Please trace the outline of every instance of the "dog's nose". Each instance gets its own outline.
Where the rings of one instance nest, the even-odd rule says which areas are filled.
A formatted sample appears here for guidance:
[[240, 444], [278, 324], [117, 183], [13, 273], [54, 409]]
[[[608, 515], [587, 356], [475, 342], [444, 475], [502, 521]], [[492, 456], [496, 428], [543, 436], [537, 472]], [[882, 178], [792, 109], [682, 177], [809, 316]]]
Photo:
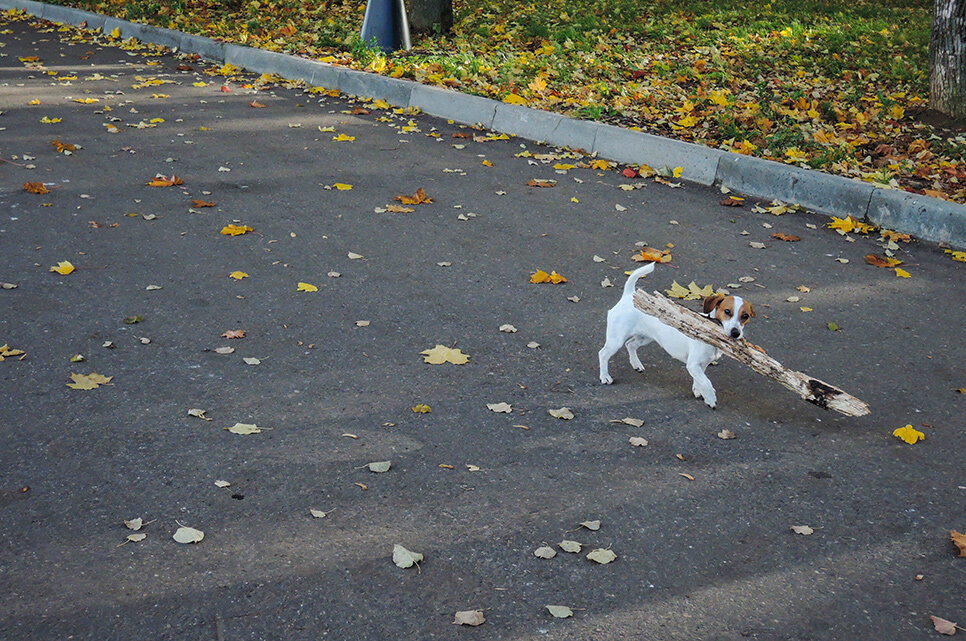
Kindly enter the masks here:
[[741, 335], [741, 331], [737, 328], [732, 328], [730, 334], [731, 332], [731, 337], [735, 339], [739, 338]]

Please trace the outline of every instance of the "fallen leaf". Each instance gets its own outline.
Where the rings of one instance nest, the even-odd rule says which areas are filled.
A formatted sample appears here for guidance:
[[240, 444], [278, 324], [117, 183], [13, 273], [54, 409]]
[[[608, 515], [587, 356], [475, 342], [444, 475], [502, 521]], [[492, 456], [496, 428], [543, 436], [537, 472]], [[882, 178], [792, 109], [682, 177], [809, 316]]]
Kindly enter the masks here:
[[367, 464], [369, 471], [376, 473], [382, 473], [386, 472], [390, 469], [391, 465], [391, 461], [382, 461], [378, 462], [371, 462]]
[[738, 197], [730, 196], [720, 201], [719, 205], [730, 207], [742, 207], [744, 204], [744, 199]]
[[318, 287], [314, 285], [308, 283], [302, 282], [297, 283], [297, 291], [314, 292], [318, 291]]
[[535, 341], [529, 341], [526, 346], [531, 349], [536, 349], [540, 347], [539, 343]]
[[139, 315], [131, 316], [123, 319], [123, 323], [128, 324], [138, 324], [144, 321], [143, 317]]
[[787, 303], [788, 302], [792, 302], [792, 303], [801, 301], [799, 296], [790, 296], [786, 298]]
[[423, 554], [410, 551], [401, 545], [395, 543], [393, 550], [392, 559], [394, 564], [399, 567], [404, 569], [416, 565], [424, 559]]
[[542, 546], [533, 551], [534, 556], [544, 559], [550, 559], [556, 556], [557, 552], [549, 546]]
[[233, 271], [228, 276], [232, 278], [238, 280], [249, 277], [249, 274], [241, 271]]
[[570, 608], [566, 606], [556, 605], [547, 605], [545, 606], [552, 616], [556, 618], [567, 618], [573, 616], [573, 612]]
[[149, 186], [156, 187], [167, 187], [181, 185], [183, 184], [183, 180], [175, 175], [168, 177], [158, 173], [147, 185]]
[[609, 549], [601, 548], [597, 548], [586, 555], [586, 558], [599, 564], [607, 564], [617, 559], [617, 555]]
[[323, 518], [327, 516], [327, 513], [321, 510], [313, 509], [310, 508], [309, 511], [312, 517], [317, 518]]
[[106, 377], [95, 372], [90, 373], [92, 374], [83, 375], [71, 373], [72, 383], [65, 384], [72, 389], [85, 390], [92, 390], [111, 381], [113, 377]]
[[224, 227], [223, 227], [220, 233], [223, 235], [229, 235], [233, 236], [242, 235], [255, 230], [247, 225], [240, 225], [230, 224]]
[[145, 523], [141, 517], [138, 517], [133, 519], [123, 521], [124, 525], [129, 529], [136, 531], [141, 529]]
[[459, 625], [478, 626], [485, 623], [485, 618], [482, 610], [472, 610], [468, 611], [456, 611], [453, 623]]
[[564, 540], [557, 544], [561, 549], [567, 552], [572, 553], [580, 553], [582, 545], [578, 542], [570, 540]]
[[252, 366], [261, 364], [261, 363], [260, 359], [253, 357], [243, 357], [243, 361], [247, 364]]
[[966, 533], [961, 533], [953, 529], [950, 533], [950, 539], [960, 552], [958, 556], [961, 557], [966, 557]]
[[954, 623], [948, 620], [935, 616], [929, 616], [934, 626], [935, 631], [939, 633], [939, 634], [951, 636], [955, 634], [958, 626]]
[[600, 284], [602, 288], [607, 288], [612, 287], [614, 286], [612, 282], [609, 278], [610, 277], [605, 277], [601, 282]]
[[217, 204], [213, 202], [208, 202], [203, 200], [197, 199], [192, 199], [192, 207], [199, 208], [213, 207]]
[[347, 142], [355, 141], [353, 140], [357, 139], [353, 136], [348, 135], [344, 133], [341, 133], [331, 139], [334, 141]]
[[639, 447], [645, 447], [648, 445], [648, 441], [644, 438], [640, 437], [630, 437], [629, 442], [632, 446]]
[[695, 479], [692, 475], [684, 473], [678, 473], [678, 475], [683, 477], [690, 481], [694, 481]]
[[527, 185], [531, 187], [544, 188], [551, 188], [556, 186], [557, 182], [556, 180], [542, 179], [532, 179], [527, 181]]
[[717, 437], [721, 439], [726, 440], [734, 439], [737, 437], [735, 433], [727, 429], [723, 429], [717, 433]]
[[229, 339], [240, 339], [245, 338], [246, 334], [246, 330], [237, 329], [239, 330], [227, 330], [219, 336]]
[[574, 418], [574, 415], [570, 408], [566, 407], [562, 407], [558, 409], [548, 409], [548, 413], [552, 416], [556, 418], [567, 420]]
[[333, 188], [339, 191], [347, 191], [353, 189], [353, 185], [345, 183], [339, 183], [337, 182], [332, 185]]
[[264, 104], [260, 103], [256, 100], [253, 100], [253, 101], [249, 103], [250, 107], [257, 108], [264, 108], [267, 106]]
[[136, 534], [131, 534], [126, 537], [125, 536], [126, 540], [133, 542], [139, 542], [145, 539], [147, 535], [143, 533], [134, 533]]
[[411, 213], [415, 211], [413, 208], [398, 205], [390, 204], [385, 207], [387, 212], [394, 213]]
[[431, 413], [431, 407], [422, 403], [411, 408], [414, 413]]
[[806, 525], [794, 525], [789, 528], [796, 534], [801, 535], [809, 535], [813, 534], [814, 530], [810, 527]]
[[424, 356], [424, 363], [435, 364], [440, 364], [448, 362], [458, 365], [465, 364], [471, 356], [462, 353], [459, 349], [449, 348], [438, 343], [434, 348], [423, 350], [420, 354]]
[[841, 327], [837, 325], [837, 324], [833, 322], [828, 322], [827, 326], [830, 331], [840, 331]]
[[186, 544], [199, 543], [205, 536], [203, 531], [190, 527], [180, 526], [173, 536], [173, 538], [177, 543]]
[[885, 268], [891, 268], [903, 263], [898, 259], [873, 254], [869, 254], [864, 257], [867, 263], [876, 267]]
[[670, 252], [650, 247], [643, 247], [640, 252], [630, 257], [636, 262], [655, 262], [666, 263], [671, 262], [672, 258]]
[[432, 203], [433, 199], [427, 195], [423, 187], [417, 189], [415, 194], [411, 196], [403, 195], [398, 195], [393, 199], [405, 205], [412, 205], [417, 204]]
[[512, 413], [512, 406], [504, 401], [499, 403], [488, 403], [487, 408], [491, 411], [498, 413]]
[[749, 242], [750, 247], [758, 249], [763, 249], [767, 247], [764, 243], [753, 241]]
[[369, 327], [371, 323], [370, 321], [366, 320], [358, 320], [353, 323], [358, 327]]
[[58, 273], [62, 275], [67, 275], [75, 271], [75, 267], [68, 261], [61, 261], [55, 266], [50, 267], [49, 271]]
[[356, 260], [364, 258], [364, 256], [360, 254], [351, 251], [347, 253], [347, 257], [351, 260]]
[[507, 333], [513, 333], [517, 332], [517, 328], [510, 324], [504, 324], [499, 327], [499, 331]]
[[610, 423], [619, 424], [624, 424], [629, 425], [635, 427], [640, 427], [644, 425], [644, 420], [628, 417], [623, 418], [611, 420]]
[[773, 233], [771, 237], [787, 242], [797, 242], [802, 239], [798, 236], [794, 235], [790, 235], [782, 233]]
[[222, 355], [230, 354], [234, 352], [236, 348], [230, 347], [219, 347], [214, 350], [215, 352]]
[[200, 418], [204, 420], [209, 421], [213, 420], [205, 415], [206, 410], [194, 408], [192, 409], [188, 409], [187, 412], [189, 416]]
[[236, 424], [230, 427], [225, 427], [224, 429], [232, 433], [242, 435], [248, 435], [261, 433], [263, 429], [254, 424], [236, 423]]
[[898, 438], [909, 444], [914, 444], [920, 440], [924, 440], [925, 434], [913, 428], [911, 424], [906, 425], [893, 431], [893, 436]]
[[601, 520], [592, 520], [590, 521], [586, 521], [579, 523], [580, 526], [592, 531], [596, 531], [600, 529], [601, 524]]
[[548, 283], [558, 284], [567, 282], [566, 278], [554, 271], [549, 274], [542, 270], [538, 270], [531, 275], [530, 282], [533, 283]]
[[910, 278], [911, 274], [908, 272], [900, 268], [896, 267], [895, 272], [897, 277], [906, 278]]
[[231, 486], [231, 483], [227, 481], [221, 480], [215, 480], [214, 483], [215, 486], [221, 488], [226, 488]]

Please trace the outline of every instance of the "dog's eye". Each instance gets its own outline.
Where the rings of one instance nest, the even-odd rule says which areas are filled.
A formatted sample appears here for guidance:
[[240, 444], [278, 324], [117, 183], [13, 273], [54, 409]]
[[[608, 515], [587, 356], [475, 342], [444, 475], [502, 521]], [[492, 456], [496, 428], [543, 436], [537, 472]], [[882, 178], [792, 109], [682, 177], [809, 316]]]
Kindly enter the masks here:
[[728, 309], [727, 309], [724, 311], [725, 315], [729, 316], [729, 317], [733, 315], [733, 314], [732, 310]]
[[750, 316], [746, 313], [744, 313], [743, 315], [742, 313], [741, 320], [743, 321], [747, 321], [749, 317]]

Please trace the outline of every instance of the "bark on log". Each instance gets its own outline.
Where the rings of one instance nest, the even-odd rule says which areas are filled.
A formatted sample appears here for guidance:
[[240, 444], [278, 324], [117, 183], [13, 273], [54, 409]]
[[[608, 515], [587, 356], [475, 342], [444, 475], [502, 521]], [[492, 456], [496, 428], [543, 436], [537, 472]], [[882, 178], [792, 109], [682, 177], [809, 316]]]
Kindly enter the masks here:
[[825, 409], [831, 409], [849, 416], [862, 416], [871, 413], [868, 405], [859, 399], [823, 381], [789, 369], [765, 353], [763, 349], [745, 340], [737, 341], [723, 334], [719, 326], [711, 320], [672, 302], [656, 291], [653, 295], [637, 289], [634, 298], [635, 307], [645, 313], [656, 317], [662, 322], [681, 331], [686, 335], [714, 346], [727, 356], [747, 365], [757, 372], [772, 378], [785, 387], [797, 393], [804, 399]]

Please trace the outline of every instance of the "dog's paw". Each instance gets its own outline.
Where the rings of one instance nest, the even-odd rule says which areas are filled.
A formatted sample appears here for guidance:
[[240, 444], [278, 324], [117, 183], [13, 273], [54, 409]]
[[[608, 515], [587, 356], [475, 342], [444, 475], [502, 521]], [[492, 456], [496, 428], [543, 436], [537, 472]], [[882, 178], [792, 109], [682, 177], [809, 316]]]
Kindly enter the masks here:
[[608, 385], [613, 383], [613, 378], [609, 375], [605, 374], [600, 376], [600, 380], [601, 384]]
[[645, 372], [645, 367], [642, 365], [634, 365], [636, 366], [632, 366], [634, 370], [638, 372], [643, 373]]
[[705, 404], [710, 408], [713, 410], [716, 409], [716, 398], [713, 394], [710, 398], [706, 397], [704, 399]]

